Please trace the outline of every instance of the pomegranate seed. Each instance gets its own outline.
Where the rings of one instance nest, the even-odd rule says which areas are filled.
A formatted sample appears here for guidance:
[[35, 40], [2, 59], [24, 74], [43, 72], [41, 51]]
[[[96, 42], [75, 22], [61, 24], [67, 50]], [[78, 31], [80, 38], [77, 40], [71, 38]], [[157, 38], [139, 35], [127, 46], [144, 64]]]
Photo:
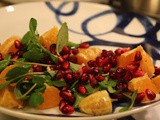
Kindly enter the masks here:
[[59, 110], [61, 111], [64, 106], [68, 104], [63, 98], [59, 103]]
[[80, 52], [79, 51], [78, 48], [73, 48], [72, 51], [73, 54], [76, 55]]
[[117, 68], [116, 73], [117, 79], [119, 79], [125, 76], [126, 72], [126, 69], [124, 68]]
[[156, 94], [152, 91], [150, 89], [146, 89], [145, 94], [146, 92], [147, 97], [151, 100], [154, 100], [156, 98]]
[[109, 63], [107, 64], [101, 68], [103, 69], [101, 70], [105, 73], [108, 73], [111, 68], [111, 65]]
[[66, 75], [67, 74], [72, 74], [74, 72], [70, 69], [68, 69], [64, 71]]
[[50, 48], [50, 52], [53, 54], [57, 53], [56, 52], [56, 44], [51, 44]]
[[70, 52], [69, 48], [65, 45], [62, 50], [61, 53], [63, 55], [69, 54]]
[[10, 57], [14, 60], [16, 60], [20, 57], [18, 55], [14, 54]]
[[116, 85], [117, 89], [119, 90], [123, 90], [123, 85], [124, 84], [120, 83]]
[[24, 47], [23, 46], [22, 44], [19, 40], [15, 40], [14, 43], [16, 49], [20, 49]]
[[61, 64], [59, 64], [55, 66], [55, 70], [60, 70], [61, 68]]
[[141, 61], [142, 60], [142, 56], [140, 51], [136, 51], [135, 58], [134, 57], [135, 61]]
[[69, 86], [67, 85], [65, 86], [63, 86], [62, 91], [67, 91], [69, 88]]
[[71, 56], [69, 56], [68, 59], [70, 62], [77, 63], [78, 62], [77, 57]]
[[56, 78], [58, 79], [62, 79], [64, 76], [64, 71], [60, 70], [58, 70], [56, 74]]
[[64, 61], [64, 59], [60, 56], [58, 56], [58, 63], [63, 63]]
[[62, 69], [66, 70], [69, 69], [70, 65], [71, 64], [67, 61], [66, 61], [62, 63]]
[[96, 60], [97, 65], [100, 67], [104, 66], [103, 65], [103, 61], [102, 63], [103, 59], [102, 57], [97, 57]]
[[81, 43], [79, 46], [79, 48], [89, 48], [90, 45], [87, 43]]
[[105, 79], [104, 76], [100, 75], [96, 75], [98, 76], [95, 76], [95, 79], [99, 82], [103, 81]]
[[144, 73], [141, 68], [138, 68], [133, 74], [134, 77], [140, 77], [144, 75]]
[[73, 74], [67, 73], [69, 74], [65, 74], [65, 80], [67, 83], [71, 83], [73, 78], [72, 75]]
[[20, 56], [19, 57], [23, 56], [24, 52], [25, 51], [20, 50], [16, 52], [16, 55]]
[[42, 66], [38, 65], [33, 65], [32, 67], [34, 72], [42, 72]]
[[69, 54], [65, 54], [67, 55], [63, 55], [64, 60], [68, 60], [69, 56]]
[[139, 93], [138, 92], [136, 99], [137, 102], [141, 102], [144, 98], [145, 97], [145, 93], [143, 92]]
[[116, 72], [112, 71], [109, 72], [109, 77], [112, 79], [116, 79]]
[[107, 50], [102, 50], [101, 56], [104, 57], [108, 57]]
[[158, 75], [160, 74], [160, 67], [155, 67], [155, 73], [153, 74]]
[[116, 67], [117, 63], [117, 59], [114, 57], [112, 57], [111, 56], [110, 61], [112, 67]]
[[83, 66], [82, 69], [83, 73], [92, 73], [92, 71], [89, 67], [85, 66]]
[[77, 73], [73, 73], [73, 76], [74, 80], [78, 80], [80, 77], [80, 73], [76, 72]]
[[87, 82], [89, 78], [88, 74], [87, 73], [83, 73], [81, 77], [81, 80], [83, 84], [87, 83]]
[[92, 76], [94, 75], [89, 75], [89, 78], [90, 84], [92, 87], [96, 87], [97, 85], [97, 79], [96, 81], [95, 77]]
[[91, 61], [87, 61], [89, 62], [87, 63], [89, 67], [97, 67], [96, 61], [93, 60], [89, 60]]
[[133, 77], [132, 73], [130, 72], [132, 71], [127, 71], [124, 77], [123, 76], [123, 80], [127, 82], [131, 80]]
[[132, 49], [129, 47], [124, 48], [122, 49], [122, 53], [124, 53], [130, 51]]
[[67, 104], [63, 106], [61, 110], [62, 113], [65, 114], [72, 114], [74, 111], [74, 107], [71, 106]]
[[0, 61], [4, 60], [3, 59], [1, 52], [0, 55]]
[[67, 102], [71, 105], [74, 103], [75, 99], [73, 95], [70, 91], [61, 91], [60, 94], [61, 97]]
[[87, 90], [84, 86], [80, 85], [79, 85], [77, 89], [78, 91], [78, 93], [83, 94], [84, 94], [88, 91]]
[[122, 54], [122, 49], [118, 48], [120, 49], [115, 50], [115, 54], [119, 56]]
[[98, 75], [100, 71], [99, 68], [100, 67], [96, 67], [92, 69], [94, 75]]
[[117, 99], [122, 99], [123, 97], [124, 96], [120, 93], [116, 93], [115, 96]]
[[126, 69], [130, 71], [133, 71], [137, 69], [137, 67], [132, 64], [130, 64], [126, 66]]

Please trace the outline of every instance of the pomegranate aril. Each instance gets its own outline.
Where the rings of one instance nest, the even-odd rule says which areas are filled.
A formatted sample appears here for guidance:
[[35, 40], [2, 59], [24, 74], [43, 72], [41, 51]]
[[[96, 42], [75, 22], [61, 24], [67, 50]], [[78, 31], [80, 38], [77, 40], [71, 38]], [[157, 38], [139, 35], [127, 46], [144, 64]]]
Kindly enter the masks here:
[[144, 99], [145, 95], [145, 93], [143, 92], [139, 92], [141, 93], [138, 93], [136, 98], [136, 102], [140, 102]]
[[123, 76], [123, 80], [127, 82], [131, 80], [133, 77], [132, 73], [130, 72], [132, 71], [127, 71], [124, 77]]
[[58, 70], [56, 74], [56, 78], [58, 79], [62, 79], [64, 76], [64, 71], [60, 70]]
[[90, 74], [89, 76], [89, 80], [90, 84], [93, 88], [97, 86], [97, 82], [98, 83], [94, 76]]
[[89, 78], [89, 75], [87, 73], [83, 73], [81, 76], [81, 80], [83, 84], [87, 83]]
[[68, 69], [64, 71], [66, 75], [67, 74], [72, 74], [74, 72], [70, 69]]
[[67, 70], [65, 69], [69, 69], [70, 65], [71, 64], [67, 61], [66, 61], [62, 63], [62, 69]]
[[99, 67], [94, 67], [92, 70], [94, 75], [98, 75], [100, 71]]
[[112, 71], [109, 72], [109, 77], [112, 79], [116, 79], [117, 75], [116, 77], [116, 72]]
[[144, 75], [144, 73], [141, 68], [138, 68], [135, 72], [134, 70], [133, 76], [136, 77], [140, 77]]
[[53, 54], [57, 53], [56, 52], [56, 44], [51, 44], [50, 48], [50, 52]]
[[38, 65], [33, 65], [32, 67], [34, 72], [42, 72], [42, 66]]
[[116, 67], [117, 63], [117, 61], [116, 57], [111, 57], [110, 59], [110, 63], [112, 67]]
[[124, 53], [130, 51], [132, 49], [129, 47], [124, 48], [122, 49], [122, 53]]
[[109, 63], [105, 65], [102, 67], [102, 72], [107, 73], [108, 73], [111, 68], [111, 65]]
[[63, 98], [59, 103], [59, 110], [61, 111], [64, 106], [68, 104]]
[[87, 63], [89, 67], [97, 67], [97, 65], [96, 61], [92, 60], [89, 60], [91, 61], [87, 61], [89, 62]]
[[72, 114], [74, 111], [74, 107], [73, 107], [70, 105], [67, 104], [62, 107], [61, 112], [64, 114]]
[[68, 59], [70, 62], [77, 63], [78, 59], [77, 61], [77, 57], [71, 56], [69, 56]]
[[95, 75], [95, 79], [99, 82], [102, 82], [105, 78], [105, 77], [101, 75], [97, 75], [96, 77]]
[[156, 94], [151, 90], [150, 89], [146, 89], [145, 92], [148, 98], [148, 99], [153, 100], [156, 98]]
[[70, 91], [62, 91], [61, 90], [60, 95], [68, 104], [72, 105], [74, 103], [75, 99], [73, 95]]
[[73, 78], [72, 74], [68, 73], [67, 75], [66, 73], [64, 78], [67, 83], [71, 83], [73, 79]]
[[20, 56], [19, 57], [23, 56], [24, 52], [25, 51], [20, 50], [16, 52], [16, 55]]
[[119, 68], [121, 67], [117, 68], [116, 73], [117, 79], [119, 79], [123, 77], [124, 77], [124, 76], [126, 73], [126, 69], [124, 68]]
[[63, 63], [64, 61], [64, 59], [60, 56], [58, 56], [58, 63]]
[[119, 56], [122, 54], [122, 49], [118, 48], [120, 49], [115, 50], [115, 54]]
[[92, 73], [92, 71], [89, 67], [85, 66], [83, 66], [82, 69], [83, 73]]
[[83, 94], [84, 94], [88, 91], [87, 90], [84, 86], [80, 85], [79, 85], [77, 89], [78, 93]]
[[81, 43], [79, 46], [79, 48], [89, 48], [90, 45], [87, 43]]
[[140, 51], [136, 51], [136, 53], [134, 59], [136, 61], [141, 61], [142, 60], [142, 56]]
[[155, 73], [153, 74], [158, 75], [160, 74], [160, 67], [156, 67], [155, 65]]
[[24, 47], [23, 46], [22, 44], [19, 40], [15, 40], [14, 43], [16, 49], [20, 49]]
[[103, 61], [102, 63], [103, 59], [102, 57], [97, 57], [96, 60], [96, 64], [100, 67], [104, 66], [103, 65]]
[[63, 55], [69, 54], [70, 52], [69, 48], [65, 45], [62, 50], [61, 53]]
[[80, 73], [76, 72], [77, 73], [73, 73], [73, 78], [74, 80], [78, 80], [80, 77]]
[[72, 54], [75, 55], [77, 55], [79, 52], [78, 48], [73, 48], [72, 50]]
[[16, 60], [20, 57], [18, 55], [14, 54], [10, 57], [14, 60]]

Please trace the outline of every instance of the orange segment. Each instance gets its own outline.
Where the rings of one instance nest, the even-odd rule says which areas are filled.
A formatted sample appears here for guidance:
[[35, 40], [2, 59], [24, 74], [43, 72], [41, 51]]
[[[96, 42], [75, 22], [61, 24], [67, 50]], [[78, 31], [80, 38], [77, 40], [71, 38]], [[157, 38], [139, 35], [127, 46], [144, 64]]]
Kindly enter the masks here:
[[146, 73], [151, 77], [153, 74], [155, 70], [154, 67], [152, 60], [148, 54], [146, 53], [142, 47], [143, 46], [138, 46], [138, 47], [132, 50], [122, 54], [117, 58], [117, 64], [118, 64], [117, 66], [121, 67], [125, 67], [133, 61], [134, 61], [134, 56], [135, 58], [136, 51], [140, 51], [142, 56], [142, 60], [140, 62], [140, 66], [145, 73]]
[[44, 93], [42, 94], [44, 98], [44, 102], [36, 108], [41, 109], [47, 109], [51, 108], [56, 107], [58, 106], [61, 99], [60, 95], [59, 97], [59, 92], [61, 91], [57, 90], [59, 89], [53, 86], [50, 86], [46, 85], [46, 89]]
[[57, 27], [53, 27], [53, 28], [46, 32], [42, 35], [40, 37], [40, 41], [43, 46], [49, 50], [51, 44], [55, 44], [57, 39], [58, 29]]
[[78, 64], [82, 64], [83, 63], [87, 65], [87, 62], [90, 60], [95, 60], [95, 59], [98, 55], [99, 57], [102, 51], [100, 48], [96, 47], [92, 47], [85, 49], [79, 48], [79, 52], [76, 56], [78, 60]]
[[[150, 89], [152, 91], [156, 94], [158, 94], [159, 93], [155, 85], [151, 79], [149, 78], [147, 74], [144, 75], [144, 76], [136, 78], [133, 78], [128, 84], [128, 89], [133, 92], [133, 91], [138, 90], [138, 93], [144, 92], [146, 94], [145, 91], [146, 89]], [[142, 101], [144, 102], [149, 100], [147, 97], [147, 95], [145, 95], [145, 97]]]
[[159, 75], [153, 78], [152, 79], [153, 82], [157, 88], [160, 93], [160, 75]]
[[10, 53], [13, 52], [15, 53], [17, 50], [14, 45], [14, 41], [17, 40], [21, 41], [20, 40], [22, 39], [18, 36], [12, 36], [6, 40], [5, 41], [0, 47], [0, 52], [4, 58], [5, 57]]

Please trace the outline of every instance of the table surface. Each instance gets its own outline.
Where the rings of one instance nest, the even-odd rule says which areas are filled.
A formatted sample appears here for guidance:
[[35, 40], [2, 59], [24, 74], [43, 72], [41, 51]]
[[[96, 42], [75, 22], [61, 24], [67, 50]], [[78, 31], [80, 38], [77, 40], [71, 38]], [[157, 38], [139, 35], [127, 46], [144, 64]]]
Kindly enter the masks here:
[[[131, 115], [137, 120], [160, 120], [160, 105], [158, 105], [156, 106], [151, 108], [145, 111], [141, 112], [137, 114]], [[3, 114], [0, 113], [0, 120], [21, 120], [23, 119], [17, 118]], [[0, 0], [0, 7], [2, 7], [6, 5], [7, 4], [1, 3], [1, 2]]]

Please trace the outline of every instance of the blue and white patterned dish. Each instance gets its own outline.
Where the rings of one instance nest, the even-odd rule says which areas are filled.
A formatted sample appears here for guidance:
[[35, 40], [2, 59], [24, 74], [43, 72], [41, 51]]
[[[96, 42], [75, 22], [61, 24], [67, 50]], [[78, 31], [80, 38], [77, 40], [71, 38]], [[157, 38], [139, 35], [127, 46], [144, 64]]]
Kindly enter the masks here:
[[[8, 6], [0, 9], [0, 40], [1, 44], [5, 40], [12, 35], [19, 35], [22, 37], [28, 29], [28, 23], [31, 17], [37, 18], [38, 24], [38, 31], [40, 35], [50, 29], [52, 26], [56, 26], [60, 27], [63, 22], [67, 22], [69, 29], [69, 37], [70, 41], [78, 42], [85, 42], [89, 43], [94, 46], [98, 46], [102, 48], [109, 49], [115, 49], [119, 47], [129, 47], [133, 48], [141, 44], [147, 52], [152, 56], [153, 60], [156, 65], [160, 65], [160, 54], [160, 24], [154, 20], [150, 18], [129, 13], [121, 13], [118, 11], [113, 10], [113, 9], [106, 5], [102, 5], [93, 3], [81, 2], [82, 3], [76, 2], [34, 2], [32, 3], [19, 4], [12, 6]], [[120, 113], [115, 113], [107, 115], [99, 116], [87, 116], [83, 114], [76, 112], [70, 116], [65, 116], [58, 112], [57, 108], [47, 110], [43, 111], [39, 111], [31, 109], [26, 108], [25, 110], [12, 110], [0, 107], [0, 112], [13, 116], [21, 118], [29, 119], [48, 120], [60, 120], [64, 119], [77, 120], [85, 119], [88, 120], [96, 120], [117, 118], [137, 113], [141, 111], [145, 110], [150, 107], [160, 104], [160, 101], [151, 104], [135, 108], [132, 110]]]

